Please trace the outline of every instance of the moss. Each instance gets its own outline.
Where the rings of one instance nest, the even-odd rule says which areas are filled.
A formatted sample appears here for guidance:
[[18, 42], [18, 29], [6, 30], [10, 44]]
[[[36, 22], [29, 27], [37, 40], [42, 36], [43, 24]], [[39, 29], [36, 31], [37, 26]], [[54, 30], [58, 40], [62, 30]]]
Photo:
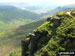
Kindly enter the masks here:
[[44, 24], [37, 28], [37, 30], [41, 32], [46, 31], [48, 31], [47, 25], [51, 22], [45, 22]]
[[60, 16], [66, 14], [66, 11], [62, 11], [56, 14]]
[[[71, 39], [75, 39], [75, 17], [74, 17], [70, 15], [66, 14], [66, 11], [61, 11], [63, 12], [60, 12], [56, 15], [59, 15], [61, 20], [61, 22], [60, 26], [56, 27], [58, 28], [53, 28], [53, 24], [51, 27], [50, 23], [51, 24], [54, 22], [49, 22], [51, 23], [47, 22], [38, 28], [38, 29], [41, 33], [43, 31], [48, 31], [48, 35], [50, 30], [52, 32], [55, 32], [50, 34], [52, 35], [48, 36], [52, 39], [49, 39], [48, 43], [45, 45], [44, 44], [46, 43], [41, 43], [42, 40], [40, 38], [40, 42], [42, 46], [43, 44], [44, 46], [41, 48], [37, 50], [39, 51], [35, 52], [34, 56], [53, 56], [57, 55], [60, 51], [74, 51], [74, 47], [71, 47], [73, 46], [72, 43], [73, 42], [70, 42], [71, 46], [70, 49], [69, 46], [66, 46], [68, 42], [68, 40], [70, 37], [70, 41], [73, 41]], [[50, 27], [46, 27], [49, 23]], [[56, 34], [53, 34], [55, 33], [56, 31]], [[45, 42], [45, 40], [42, 41]], [[45, 38], [47, 38], [46, 36]], [[43, 37], [42, 36], [42, 38], [43, 38]]]
[[59, 27], [58, 26], [56, 33], [57, 31], [57, 34], [61, 36], [62, 38], [62, 36], [66, 37], [75, 38], [75, 18], [71, 18], [73, 19], [64, 19]]
[[37, 50], [34, 54], [34, 56], [55, 56], [61, 51], [75, 51], [75, 47], [74, 49], [75, 45], [74, 43], [75, 39], [75, 17], [66, 13], [66, 11], [61, 11], [63, 12], [60, 12], [53, 16], [52, 21], [53, 19], [53, 18], [57, 16], [58, 17], [61, 19], [59, 24], [61, 24], [59, 26], [55, 27], [54, 26], [55, 22], [53, 20], [52, 22], [48, 21], [47, 21], [39, 27], [38, 26], [37, 31], [40, 31], [38, 32], [42, 33], [38, 41], [38, 45], [36, 46], [38, 46]]
[[75, 9], [71, 11], [72, 16], [75, 16]]
[[24, 38], [23, 42], [24, 40], [25, 42], [30, 40], [30, 38]]

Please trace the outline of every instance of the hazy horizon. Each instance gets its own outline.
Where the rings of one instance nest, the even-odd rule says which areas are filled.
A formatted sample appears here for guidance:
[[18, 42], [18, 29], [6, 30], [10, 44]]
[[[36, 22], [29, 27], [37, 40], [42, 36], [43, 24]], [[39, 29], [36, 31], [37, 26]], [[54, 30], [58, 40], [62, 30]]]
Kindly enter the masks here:
[[0, 0], [0, 3], [24, 3], [30, 5], [34, 5], [32, 6], [37, 5], [45, 5], [43, 4], [47, 5], [45, 4], [57, 6], [62, 6], [72, 4], [74, 4], [75, 2], [74, 0]]

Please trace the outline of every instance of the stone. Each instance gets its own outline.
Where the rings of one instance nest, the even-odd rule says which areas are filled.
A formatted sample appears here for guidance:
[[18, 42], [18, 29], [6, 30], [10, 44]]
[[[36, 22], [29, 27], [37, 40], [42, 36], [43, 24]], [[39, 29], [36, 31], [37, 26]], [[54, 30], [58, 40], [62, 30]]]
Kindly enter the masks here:
[[29, 56], [33, 56], [34, 53], [37, 49], [37, 45], [39, 37], [40, 36], [36, 35], [32, 37], [30, 37], [29, 51]]
[[22, 40], [21, 42], [22, 44], [22, 56], [28, 56], [28, 53], [26, 53], [30, 50], [28, 48], [29, 42], [29, 41], [26, 42]]
[[[43, 36], [48, 34], [48, 31], [47, 34], [40, 33], [39, 31], [35, 30], [33, 30], [33, 34], [31, 33], [28, 34], [30, 35], [25, 36], [31, 39], [30, 40], [27, 45], [26, 42], [28, 41], [24, 42], [22, 40], [22, 56], [27, 56], [25, 55], [29, 56], [33, 56], [36, 51], [37, 51], [39, 44], [40, 36], [41, 38], [43, 34]], [[60, 25], [60, 18], [56, 17], [53, 19], [52, 20], [50, 16], [48, 19], [47, 17], [47, 21], [53, 21], [54, 25], [53, 27], [56, 27]], [[46, 42], [50, 39], [47, 40], [47, 37], [46, 39], [47, 41]], [[26, 52], [29, 51], [29, 53]]]
[[52, 26], [55, 28], [56, 28], [60, 25], [61, 21], [61, 19], [57, 17], [56, 16], [53, 20], [54, 25]]
[[48, 21], [50, 21], [52, 17], [48, 17], [47, 20]]

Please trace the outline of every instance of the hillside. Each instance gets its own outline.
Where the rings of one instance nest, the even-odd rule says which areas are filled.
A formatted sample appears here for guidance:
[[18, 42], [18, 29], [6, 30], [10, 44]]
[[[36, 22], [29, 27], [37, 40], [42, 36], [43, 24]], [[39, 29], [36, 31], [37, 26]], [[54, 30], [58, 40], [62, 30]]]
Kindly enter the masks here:
[[[26, 36], [27, 37], [23, 40], [22, 41], [22, 56], [29, 56], [27, 55], [32, 56], [59, 56], [60, 54], [59, 53], [63, 51], [63, 52], [67, 51], [68, 52], [75, 52], [75, 10], [72, 10], [68, 12], [66, 11], [62, 11], [47, 19], [47, 21], [36, 29], [37, 30], [33, 31], [34, 32]], [[74, 56], [75, 56], [75, 55], [71, 55]], [[69, 54], [68, 56], [70, 56]]]
[[52, 15], [58, 12], [66, 10], [67, 11], [71, 10], [71, 9], [75, 8], [75, 5], [74, 7], [75, 4], [70, 4], [71, 5], [61, 6], [57, 7], [53, 9], [48, 10], [46, 13], [41, 13], [41, 15], [48, 15], [48, 14]]
[[75, 8], [75, 5], [74, 7], [75, 4], [70, 4], [71, 5], [67, 5], [63, 7], [70, 8]]
[[72, 9], [73, 8], [65, 7], [57, 7], [57, 8], [49, 10], [48, 12], [40, 14], [43, 15], [48, 15], [48, 14], [52, 15], [58, 12], [66, 10], [67, 11]]
[[[14, 19], [19, 19], [17, 20], [22, 19], [26, 19], [24, 18], [29, 19], [34, 19], [35, 20], [38, 19], [40, 15], [26, 10], [23, 10], [23, 9], [12, 6], [8, 5], [0, 5], [0, 10], [1, 14], [0, 12], [0, 18], [4, 21], [10, 21]], [[7, 13], [8, 13], [8, 14], [7, 15]], [[36, 18], [36, 19], [35, 19], [35, 18]]]
[[0, 5], [0, 25], [3, 27], [0, 27], [0, 32], [11, 29], [16, 28], [18, 26], [22, 25], [27, 24], [40, 18], [40, 15], [29, 11], [18, 8], [13, 6], [5, 5]]
[[[42, 20], [41, 20], [27, 24], [19, 26], [18, 28], [11, 30], [10, 29], [6, 32], [4, 32], [1, 34], [0, 35], [0, 50], [2, 50], [2, 54], [1, 52], [0, 56], [10, 56], [8, 55], [12, 52], [13, 54], [14, 51], [18, 52], [15, 50], [19, 50], [20, 52], [21, 48], [21, 40], [25, 38], [26, 34], [27, 36], [29, 32], [33, 32], [31, 31], [35, 29], [47, 20], [44, 19]], [[10, 48], [11, 50], [12, 51], [9, 50]], [[5, 47], [6, 47], [6, 48], [5, 49]]]
[[[19, 26], [18, 28], [12, 30], [10, 30], [5, 35], [0, 35], [0, 36], [3, 39], [4, 38], [5, 39], [5, 38], [8, 38], [13, 40], [15, 40], [15, 38], [19, 39], [19, 36], [22, 36], [20, 37], [21, 39], [24, 38], [26, 34], [27, 34], [32, 31], [33, 29], [35, 29], [43, 23], [45, 22], [45, 19], [34, 22], [32, 22], [33, 23], [25, 24], [25, 25], [21, 25], [21, 26]], [[23, 37], [21, 38], [21, 37]], [[13, 38], [13, 39], [12, 38]], [[1, 40], [1, 39], [0, 40]]]
[[[41, 21], [36, 22], [36, 21], [40, 19], [40, 15], [26, 10], [21, 9], [16, 7], [5, 5], [0, 5], [0, 52], [1, 52], [2, 49], [2, 53], [0, 53], [0, 55], [1, 56], [8, 56], [10, 52], [11, 52], [15, 49], [20, 48], [20, 43], [21, 45], [20, 41], [21, 43], [21, 38], [22, 40], [25, 36], [27, 34], [37, 27], [38, 26], [44, 22], [44, 20], [40, 22], [42, 23], [39, 22]], [[35, 23], [36, 24], [34, 25], [35, 27], [32, 27], [29, 31], [29, 27], [34, 24], [33, 23], [34, 21]], [[37, 24], [36, 23], [39, 25], [35, 26], [36, 25]], [[26, 28], [27, 31], [25, 31]], [[20, 31], [21, 30], [23, 31]]]

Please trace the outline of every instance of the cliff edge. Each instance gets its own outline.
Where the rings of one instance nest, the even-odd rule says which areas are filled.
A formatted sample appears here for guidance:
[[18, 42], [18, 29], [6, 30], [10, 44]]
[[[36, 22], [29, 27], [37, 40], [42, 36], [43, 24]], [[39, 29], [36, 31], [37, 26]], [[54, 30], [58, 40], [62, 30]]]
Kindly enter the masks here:
[[69, 10], [69, 14], [67, 11], [63, 11], [55, 14], [54, 16], [47, 18], [47, 21], [36, 29], [35, 31], [34, 29], [32, 34], [31, 32], [28, 36], [27, 35], [25, 39], [21, 41], [22, 43], [22, 56], [58, 56], [60, 51], [64, 52], [63, 51], [67, 52], [65, 51], [70, 52], [72, 51], [75, 52], [75, 10], [71, 10], [70, 12]]

